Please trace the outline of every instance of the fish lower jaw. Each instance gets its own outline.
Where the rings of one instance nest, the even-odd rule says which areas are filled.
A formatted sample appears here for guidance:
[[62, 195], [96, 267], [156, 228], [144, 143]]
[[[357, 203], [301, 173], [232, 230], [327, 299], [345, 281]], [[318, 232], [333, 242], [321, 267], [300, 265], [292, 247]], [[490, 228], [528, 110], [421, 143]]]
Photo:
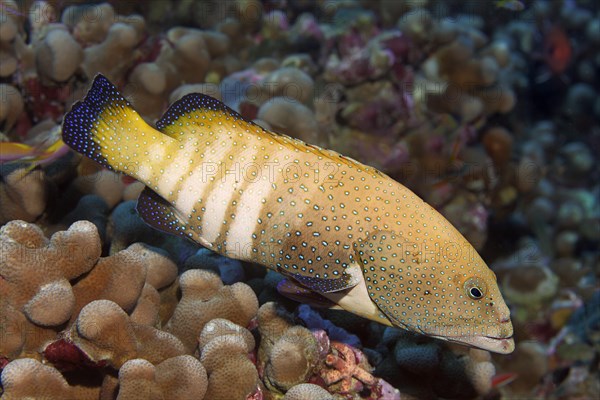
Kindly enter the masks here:
[[515, 348], [515, 344], [512, 336], [508, 337], [501, 337], [470, 335], [459, 335], [455, 336], [431, 336], [438, 339], [439, 339], [453, 342], [501, 354], [509, 354], [513, 352]]

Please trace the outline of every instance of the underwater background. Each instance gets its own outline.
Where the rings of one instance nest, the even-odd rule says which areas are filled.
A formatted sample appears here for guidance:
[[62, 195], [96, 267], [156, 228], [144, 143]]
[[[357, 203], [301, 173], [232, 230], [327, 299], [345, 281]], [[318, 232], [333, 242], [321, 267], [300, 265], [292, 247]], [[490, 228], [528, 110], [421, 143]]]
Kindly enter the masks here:
[[[600, 43], [600, 6], [597, 1], [269, 0], [141, 1], [81, 2], [0, 0], [0, 361], [2, 398], [99, 399], [595, 399], [600, 397]], [[61, 139], [60, 123], [75, 101], [81, 100], [98, 72], [113, 82], [147, 122], [154, 124], [171, 103], [194, 91], [213, 96], [263, 127], [339, 152], [385, 172], [442, 213], [473, 245], [496, 274], [515, 329], [516, 350], [505, 356], [452, 344], [372, 322], [346, 312], [313, 307], [286, 299], [276, 291], [282, 276], [274, 271], [223, 257], [190, 242], [155, 231], [142, 221], [134, 209], [143, 184], [112, 172], [68, 149]]]

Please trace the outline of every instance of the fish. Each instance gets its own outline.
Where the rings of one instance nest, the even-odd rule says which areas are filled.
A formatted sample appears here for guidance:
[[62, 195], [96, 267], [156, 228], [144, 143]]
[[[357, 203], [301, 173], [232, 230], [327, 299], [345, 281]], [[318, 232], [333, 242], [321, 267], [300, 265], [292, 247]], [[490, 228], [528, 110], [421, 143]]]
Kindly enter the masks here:
[[491, 380], [492, 387], [497, 389], [508, 385], [517, 379], [519, 376], [517, 373], [513, 372], [507, 372], [503, 373], [500, 373], [492, 377], [492, 382]]
[[30, 170], [37, 166], [51, 163], [69, 152], [69, 147], [64, 143], [60, 137], [51, 138], [55, 135], [49, 135], [48, 139], [40, 143], [33, 145], [17, 142], [0, 142], [0, 165], [17, 162], [30, 164]]
[[335, 152], [263, 129], [212, 97], [201, 94], [189, 94], [172, 104], [154, 126], [147, 124], [111, 82], [101, 75], [97, 75], [84, 99], [74, 104], [64, 118], [62, 126], [63, 141], [74, 150], [112, 170], [131, 176], [145, 185], [137, 201], [136, 210], [146, 223], [158, 230], [189, 239], [225, 256], [262, 265], [280, 273], [299, 288], [298, 295], [307, 290], [342, 309], [388, 326], [395, 326], [428, 336], [504, 354], [514, 351], [513, 329], [509, 310], [500, 292], [495, 275], [465, 238], [439, 213], [407, 188], [378, 170]]
[[565, 72], [571, 61], [573, 53], [572, 47], [569, 38], [562, 27], [555, 25], [548, 29], [546, 34], [544, 35], [543, 52], [543, 58], [552, 74], [559, 75]]

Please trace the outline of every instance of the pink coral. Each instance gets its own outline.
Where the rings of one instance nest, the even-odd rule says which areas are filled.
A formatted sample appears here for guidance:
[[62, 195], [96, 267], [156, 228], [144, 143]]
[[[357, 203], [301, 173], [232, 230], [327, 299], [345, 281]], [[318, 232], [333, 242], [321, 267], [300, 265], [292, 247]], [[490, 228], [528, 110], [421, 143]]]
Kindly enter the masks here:
[[320, 374], [328, 386], [337, 385], [336, 391], [340, 393], [348, 393], [355, 390], [359, 391], [363, 384], [368, 385], [373, 385], [377, 383], [377, 379], [368, 371], [364, 368], [370, 368], [364, 355], [351, 347], [342, 343], [336, 342], [331, 342], [331, 353], [326, 356], [325, 363], [328, 368], [322, 370]]

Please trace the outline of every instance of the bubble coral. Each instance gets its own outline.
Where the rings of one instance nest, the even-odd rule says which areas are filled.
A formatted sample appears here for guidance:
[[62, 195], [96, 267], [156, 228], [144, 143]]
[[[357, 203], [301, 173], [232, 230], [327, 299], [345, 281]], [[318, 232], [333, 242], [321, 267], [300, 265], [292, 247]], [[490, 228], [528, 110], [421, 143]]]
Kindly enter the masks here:
[[175, 400], [186, 400], [203, 399], [207, 390], [207, 376], [205, 368], [197, 359], [189, 355], [180, 355], [163, 361], [156, 366], [144, 359], [135, 359], [127, 361], [119, 370], [119, 391], [117, 400], [141, 399], [162, 399], [167, 398]]
[[128, 83], [124, 90], [124, 95], [132, 103], [134, 107], [143, 117], [151, 119], [157, 119], [165, 109], [165, 93], [167, 86], [165, 72], [155, 63], [140, 63], [134, 67], [129, 76]]
[[77, 193], [88, 194], [94, 194], [100, 196], [105, 202], [107, 206], [111, 209], [117, 205], [122, 199], [124, 185], [120, 175], [108, 170], [101, 170], [89, 175], [82, 175], [73, 180], [69, 189]]
[[11, 9], [17, 10], [18, 8], [17, 4], [12, 1], [2, 1], [2, 10], [0, 10], [0, 77], [4, 78], [10, 76], [17, 70], [18, 64], [18, 55], [12, 42], [19, 36], [20, 24], [17, 16], [12, 13], [4, 11]]
[[486, 351], [473, 348], [468, 350], [468, 357], [465, 369], [468, 377], [476, 391], [480, 395], [486, 395], [492, 388], [492, 379], [496, 372], [495, 367], [491, 359], [490, 353]]
[[215, 318], [207, 323], [202, 330], [198, 339], [200, 353], [210, 341], [218, 337], [228, 335], [238, 335], [245, 341], [247, 348], [253, 350], [255, 346], [255, 342], [254, 337], [249, 330], [226, 319], [222, 318]]
[[203, 82], [210, 65], [211, 57], [203, 34], [201, 30], [190, 28], [176, 27], [171, 29], [167, 33], [167, 38], [168, 42], [163, 46], [159, 55], [155, 62], [165, 72], [167, 80], [167, 90], [171, 90], [183, 83], [199, 83]]
[[510, 385], [510, 391], [516, 394], [521, 394], [530, 393], [530, 390], [540, 383], [543, 376], [548, 372], [549, 366], [544, 346], [540, 343], [529, 341], [522, 341], [517, 343], [514, 353], [502, 360], [498, 360], [499, 364], [518, 376]]
[[181, 275], [179, 280], [182, 296], [171, 318], [165, 326], [165, 331], [177, 336], [184, 344], [188, 353], [192, 352], [196, 346], [198, 334], [207, 322], [215, 318], [225, 318], [241, 326], [246, 326], [255, 315], [258, 309], [258, 301], [255, 294], [249, 286], [243, 283], [237, 283], [230, 286], [224, 286], [218, 276], [211, 272], [202, 270], [188, 270]]
[[286, 330], [294, 325], [292, 322], [292, 316], [274, 302], [267, 302], [260, 306], [257, 314], [258, 328], [261, 338], [258, 354], [258, 359], [263, 363], [267, 360], [272, 348], [276, 342]]
[[510, 159], [512, 153], [513, 141], [511, 134], [507, 129], [500, 127], [491, 127], [484, 132], [482, 140], [485, 150], [492, 160], [497, 169], [501, 169], [505, 167]]
[[193, 93], [200, 93], [208, 95], [219, 100], [223, 100], [222, 99], [221, 91], [218, 85], [211, 83], [199, 83], [195, 84], [185, 84], [181, 85], [171, 92], [169, 99], [169, 103], [173, 103], [188, 94]]

